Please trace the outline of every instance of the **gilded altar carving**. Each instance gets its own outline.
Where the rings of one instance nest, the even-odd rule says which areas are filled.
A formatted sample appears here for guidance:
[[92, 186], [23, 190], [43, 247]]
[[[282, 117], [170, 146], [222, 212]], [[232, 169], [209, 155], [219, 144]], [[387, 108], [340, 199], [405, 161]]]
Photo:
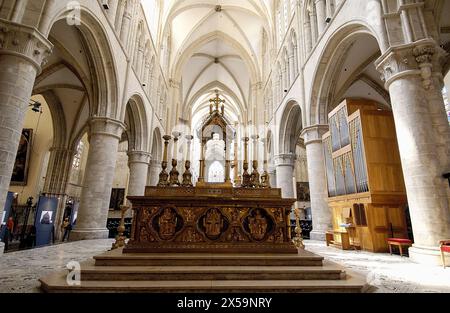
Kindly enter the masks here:
[[256, 209], [252, 215], [248, 216], [248, 225], [249, 231], [253, 239], [254, 239], [258, 241], [263, 240], [266, 235], [268, 231], [268, 226], [269, 226], [267, 218], [263, 215], [260, 209]]
[[275, 233], [269, 236], [268, 241], [268, 242], [279, 243], [284, 242], [284, 234], [283, 229], [279, 228]]
[[284, 218], [283, 215], [282, 210], [273, 208], [271, 209], [270, 210], [270, 211], [272, 214], [276, 222], [279, 223], [284, 222]]
[[194, 243], [203, 242], [205, 241], [202, 235], [192, 227], [188, 227], [179, 237], [176, 241], [179, 242], [183, 242]]
[[240, 227], [232, 227], [232, 228], [226, 237], [226, 240], [230, 242], [247, 242], [249, 241], [247, 237], [244, 234]]
[[206, 214], [202, 219], [202, 228], [204, 228], [204, 231], [207, 237], [214, 240], [215, 239], [219, 238], [223, 231], [225, 225], [225, 221], [223, 216], [218, 209], [214, 208], [209, 210], [208, 210]]
[[159, 230], [158, 233], [161, 239], [166, 240], [172, 239], [176, 232], [178, 222], [178, 218], [176, 213], [173, 209], [169, 208], [164, 208], [162, 214], [158, 217], [157, 221]]

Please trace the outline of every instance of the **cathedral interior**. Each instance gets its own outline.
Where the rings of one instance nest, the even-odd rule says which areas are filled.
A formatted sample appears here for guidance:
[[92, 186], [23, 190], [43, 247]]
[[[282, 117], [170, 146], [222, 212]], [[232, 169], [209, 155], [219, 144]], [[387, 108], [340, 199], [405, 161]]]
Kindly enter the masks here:
[[[450, 37], [450, 0], [437, 0], [0, 0], [0, 252], [0, 292], [384, 292], [450, 292]], [[78, 265], [82, 281], [73, 284], [64, 277]]]

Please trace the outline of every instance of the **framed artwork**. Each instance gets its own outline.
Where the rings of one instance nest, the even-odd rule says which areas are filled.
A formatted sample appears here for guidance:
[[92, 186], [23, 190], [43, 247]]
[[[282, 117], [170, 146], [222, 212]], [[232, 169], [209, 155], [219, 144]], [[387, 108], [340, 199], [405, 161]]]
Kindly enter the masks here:
[[297, 182], [297, 201], [308, 202], [310, 201], [310, 195], [309, 182]]
[[27, 184], [28, 173], [30, 160], [30, 156], [32, 147], [32, 143], [33, 129], [23, 129], [19, 144], [15, 162], [11, 179], [11, 185], [20, 186], [26, 186]]
[[110, 204], [109, 206], [110, 210], [120, 210], [120, 206], [124, 204], [125, 196], [125, 189], [119, 188], [113, 188], [111, 193]]

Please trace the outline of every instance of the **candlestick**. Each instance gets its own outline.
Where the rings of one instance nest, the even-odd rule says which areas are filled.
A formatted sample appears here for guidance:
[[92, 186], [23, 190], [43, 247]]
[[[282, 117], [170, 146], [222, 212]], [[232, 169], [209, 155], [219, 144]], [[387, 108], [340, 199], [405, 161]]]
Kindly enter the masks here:
[[177, 169], [177, 157], [178, 147], [177, 149], [178, 144], [178, 140], [181, 134], [182, 133], [177, 132], [173, 132], [174, 140], [174, 145], [172, 163], [172, 169], [170, 173], [170, 185], [173, 186], [179, 186], [180, 184], [179, 177], [179, 173]]
[[159, 187], [166, 187], [169, 185], [168, 176], [169, 176], [166, 170], [168, 164], [167, 160], [168, 154], [168, 147], [169, 141], [172, 137], [168, 135], [163, 136], [164, 142], [164, 148], [162, 166], [162, 170], [159, 175], [159, 181], [157, 185]]

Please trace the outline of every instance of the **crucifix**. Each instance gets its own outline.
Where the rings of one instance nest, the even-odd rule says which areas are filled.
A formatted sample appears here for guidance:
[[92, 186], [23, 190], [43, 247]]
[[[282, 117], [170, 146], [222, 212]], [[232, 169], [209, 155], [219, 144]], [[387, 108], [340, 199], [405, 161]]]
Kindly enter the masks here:
[[[219, 96], [219, 92], [220, 91], [216, 90], [216, 98], [212, 99], [209, 100], [210, 104], [210, 114], [212, 114], [213, 110], [213, 104], [215, 104], [216, 111], [219, 111], [219, 104], [224, 103], [225, 103], [225, 100], [220, 98]], [[222, 104], [222, 116], [224, 112], [224, 107]]]

